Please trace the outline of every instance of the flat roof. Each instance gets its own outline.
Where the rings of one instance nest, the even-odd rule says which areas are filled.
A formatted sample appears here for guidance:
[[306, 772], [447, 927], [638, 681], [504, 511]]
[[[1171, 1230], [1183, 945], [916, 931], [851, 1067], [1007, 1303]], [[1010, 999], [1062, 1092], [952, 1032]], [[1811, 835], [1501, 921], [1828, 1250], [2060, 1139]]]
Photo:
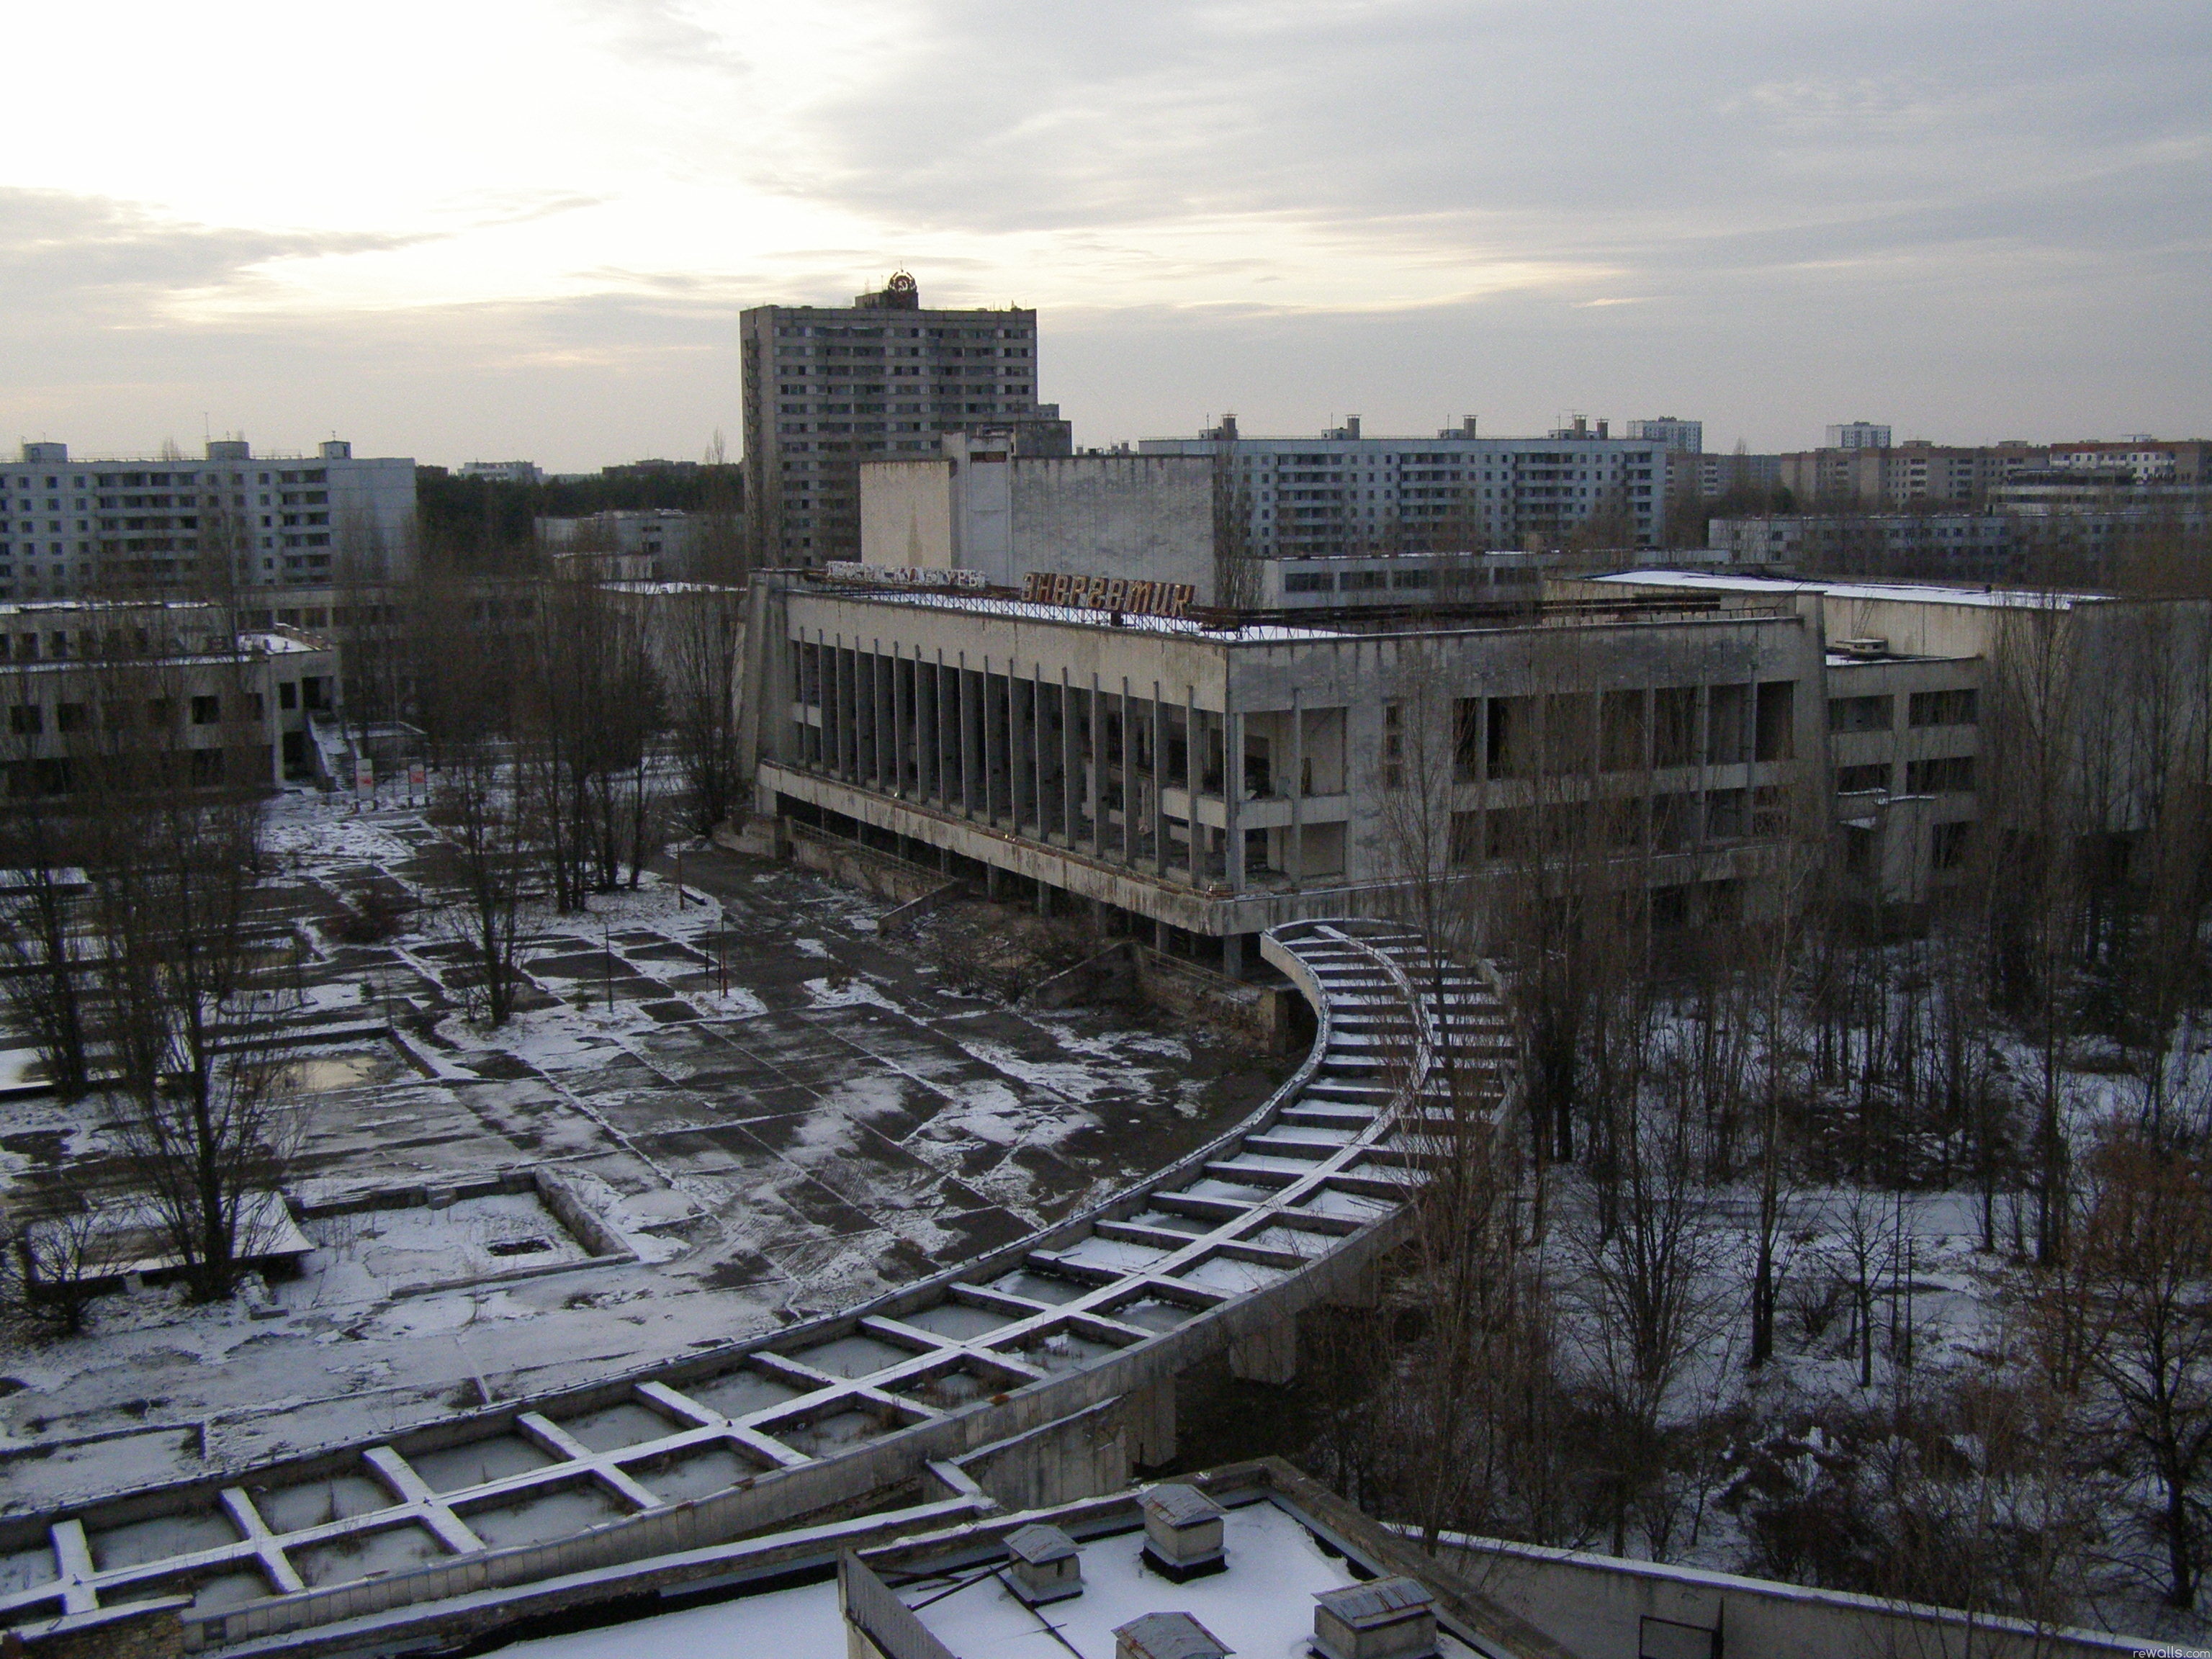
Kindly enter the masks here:
[[1704, 571], [1653, 569], [1618, 572], [1588, 578], [1597, 582], [1698, 591], [1773, 593], [1807, 592], [1846, 599], [1968, 605], [1981, 607], [2066, 609], [2077, 603], [2102, 603], [2114, 596], [2101, 593], [1970, 587], [1929, 583], [1877, 583], [1730, 574]]
[[826, 586], [794, 590], [816, 596], [955, 611], [974, 615], [1106, 630], [1152, 633], [1237, 642], [1284, 642], [1356, 637], [1340, 630], [1271, 623], [1249, 623], [1212, 628], [1195, 617], [1170, 617], [1123, 611], [1121, 626], [1117, 629], [1104, 610], [1038, 604], [1028, 601], [952, 592], [854, 586], [846, 587]]
[[[1141, 1563], [1144, 1534], [1134, 1531], [1091, 1540], [1080, 1547], [1084, 1594], [1034, 1611], [1013, 1595], [998, 1577], [966, 1566], [902, 1583], [896, 1591], [930, 1632], [963, 1659], [1114, 1659], [1115, 1629], [1154, 1612], [1188, 1612], [1236, 1655], [1276, 1656], [1301, 1653], [1312, 1637], [1316, 1595], [1355, 1587], [1366, 1582], [1342, 1554], [1326, 1546], [1294, 1514], [1265, 1499], [1231, 1509], [1225, 1521], [1226, 1571], [1177, 1584]], [[1447, 1632], [1438, 1632], [1438, 1650], [1449, 1659], [1473, 1652]]]

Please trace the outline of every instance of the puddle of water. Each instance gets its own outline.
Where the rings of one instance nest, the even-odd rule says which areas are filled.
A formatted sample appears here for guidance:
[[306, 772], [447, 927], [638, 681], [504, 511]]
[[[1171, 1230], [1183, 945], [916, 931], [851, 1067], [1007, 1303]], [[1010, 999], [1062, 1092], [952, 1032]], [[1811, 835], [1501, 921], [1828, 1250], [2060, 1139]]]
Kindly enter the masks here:
[[302, 1093], [327, 1092], [391, 1080], [398, 1073], [397, 1062], [387, 1056], [367, 1051], [307, 1057], [292, 1061], [285, 1068], [285, 1080], [294, 1091]]

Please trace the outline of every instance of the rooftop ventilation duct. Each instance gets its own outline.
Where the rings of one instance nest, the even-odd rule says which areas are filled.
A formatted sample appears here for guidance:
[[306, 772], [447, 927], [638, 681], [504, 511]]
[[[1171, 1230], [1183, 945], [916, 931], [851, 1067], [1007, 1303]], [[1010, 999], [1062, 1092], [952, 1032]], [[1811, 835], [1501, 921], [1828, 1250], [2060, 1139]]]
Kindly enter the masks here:
[[1225, 1571], [1223, 1510], [1194, 1488], [1176, 1482], [1152, 1487], [1139, 1501], [1145, 1517], [1146, 1540], [1141, 1557], [1147, 1566], [1177, 1583]]
[[1079, 1547], [1067, 1534], [1056, 1527], [1036, 1522], [1016, 1530], [1005, 1540], [1012, 1560], [1011, 1588], [1019, 1599], [1032, 1607], [1078, 1596], [1084, 1589]]

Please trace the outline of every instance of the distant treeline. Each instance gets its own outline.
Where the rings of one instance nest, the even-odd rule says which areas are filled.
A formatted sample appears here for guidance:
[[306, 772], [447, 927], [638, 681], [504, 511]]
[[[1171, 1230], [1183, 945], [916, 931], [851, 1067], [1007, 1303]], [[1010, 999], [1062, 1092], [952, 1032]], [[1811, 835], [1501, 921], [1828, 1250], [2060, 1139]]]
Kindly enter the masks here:
[[605, 511], [665, 508], [736, 514], [743, 510], [742, 473], [738, 464], [636, 463], [574, 481], [528, 483], [458, 476], [438, 465], [416, 468], [417, 514], [424, 549], [466, 560], [490, 558], [531, 546], [536, 517], [582, 517]]

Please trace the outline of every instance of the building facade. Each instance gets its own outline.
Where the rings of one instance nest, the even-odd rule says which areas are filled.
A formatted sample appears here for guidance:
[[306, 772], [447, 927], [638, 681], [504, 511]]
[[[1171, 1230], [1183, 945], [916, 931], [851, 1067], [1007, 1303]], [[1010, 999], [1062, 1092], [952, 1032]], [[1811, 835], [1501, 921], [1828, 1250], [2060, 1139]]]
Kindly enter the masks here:
[[[769, 572], [751, 587], [745, 737], [757, 813], [813, 823], [1032, 897], [1042, 908], [1084, 907], [1170, 947], [1240, 972], [1259, 931], [1291, 920], [1388, 912], [1419, 882], [1508, 882], [1540, 823], [1607, 821], [1602, 880], [1643, 886], [1678, 915], [1718, 915], [1753, 902], [1786, 843], [1789, 801], [1818, 751], [1818, 633], [1791, 603], [1717, 611], [1640, 601], [1492, 623], [1377, 631], [1127, 617], [956, 593], [860, 588]], [[1406, 793], [1427, 789], [1439, 830], [1417, 845], [1405, 830]], [[1602, 732], [1604, 750], [1574, 749], [1573, 732]]]
[[325, 441], [315, 456], [253, 456], [246, 441], [210, 441], [202, 459], [70, 459], [64, 443], [26, 443], [17, 465], [0, 467], [0, 600], [84, 597], [137, 591], [189, 592], [392, 579], [412, 568], [416, 507], [415, 463], [409, 458], [356, 459], [344, 441]]
[[1705, 450], [1702, 421], [1680, 419], [1670, 416], [1626, 422], [1627, 436], [1657, 443], [1672, 454], [1698, 456]]
[[1896, 511], [1923, 504], [1982, 507], [1996, 491], [2021, 472], [2045, 466], [2048, 451], [2020, 442], [1984, 447], [1942, 446], [1911, 441], [1901, 446], [1835, 446], [1780, 456], [1780, 481], [1804, 507], [1852, 507], [1869, 512]]
[[860, 557], [860, 521], [858, 467], [861, 459], [935, 452], [939, 434], [987, 427], [1010, 429], [1017, 453], [1042, 455], [1069, 453], [1071, 432], [1055, 406], [1038, 404], [1037, 314], [1030, 309], [924, 309], [913, 278], [899, 272], [879, 291], [858, 296], [849, 308], [766, 306], [746, 310], [741, 318], [745, 486], [755, 565], [799, 567]]
[[1224, 494], [1251, 552], [1263, 558], [1415, 550], [1556, 546], [1566, 539], [1589, 538], [1614, 548], [1657, 545], [1665, 528], [1668, 451], [1656, 440], [1610, 437], [1605, 424], [1581, 422], [1542, 438], [1490, 438], [1475, 435], [1473, 421], [1428, 438], [1364, 437], [1357, 416], [1317, 437], [1245, 437], [1229, 416], [1212, 434], [1197, 438], [1141, 440], [1141, 453], [1216, 458], [1225, 469]]
[[1814, 514], [1711, 520], [1708, 526], [1708, 548], [1719, 562], [1867, 574], [1891, 574], [1953, 580], [2003, 580], [2017, 576], [2027, 550], [2016, 521], [2004, 514]]
[[1825, 446], [1835, 449], [1887, 449], [1892, 442], [1892, 428], [1889, 425], [1856, 421], [1827, 426], [1826, 429]]
[[626, 579], [642, 580], [672, 577], [690, 571], [693, 555], [706, 531], [701, 518], [679, 508], [613, 510], [579, 518], [538, 517], [533, 523], [539, 544], [557, 559], [568, 554], [605, 556], [621, 561], [621, 571]]
[[340, 686], [337, 653], [327, 641], [294, 628], [276, 627], [238, 631], [225, 608], [199, 602], [33, 602], [0, 605], [0, 700], [8, 706], [0, 736], [0, 780], [9, 795], [66, 794], [80, 786], [87, 757], [144, 759], [166, 780], [189, 786], [265, 788], [283, 779], [313, 780], [320, 766], [313, 722], [337, 716]]

